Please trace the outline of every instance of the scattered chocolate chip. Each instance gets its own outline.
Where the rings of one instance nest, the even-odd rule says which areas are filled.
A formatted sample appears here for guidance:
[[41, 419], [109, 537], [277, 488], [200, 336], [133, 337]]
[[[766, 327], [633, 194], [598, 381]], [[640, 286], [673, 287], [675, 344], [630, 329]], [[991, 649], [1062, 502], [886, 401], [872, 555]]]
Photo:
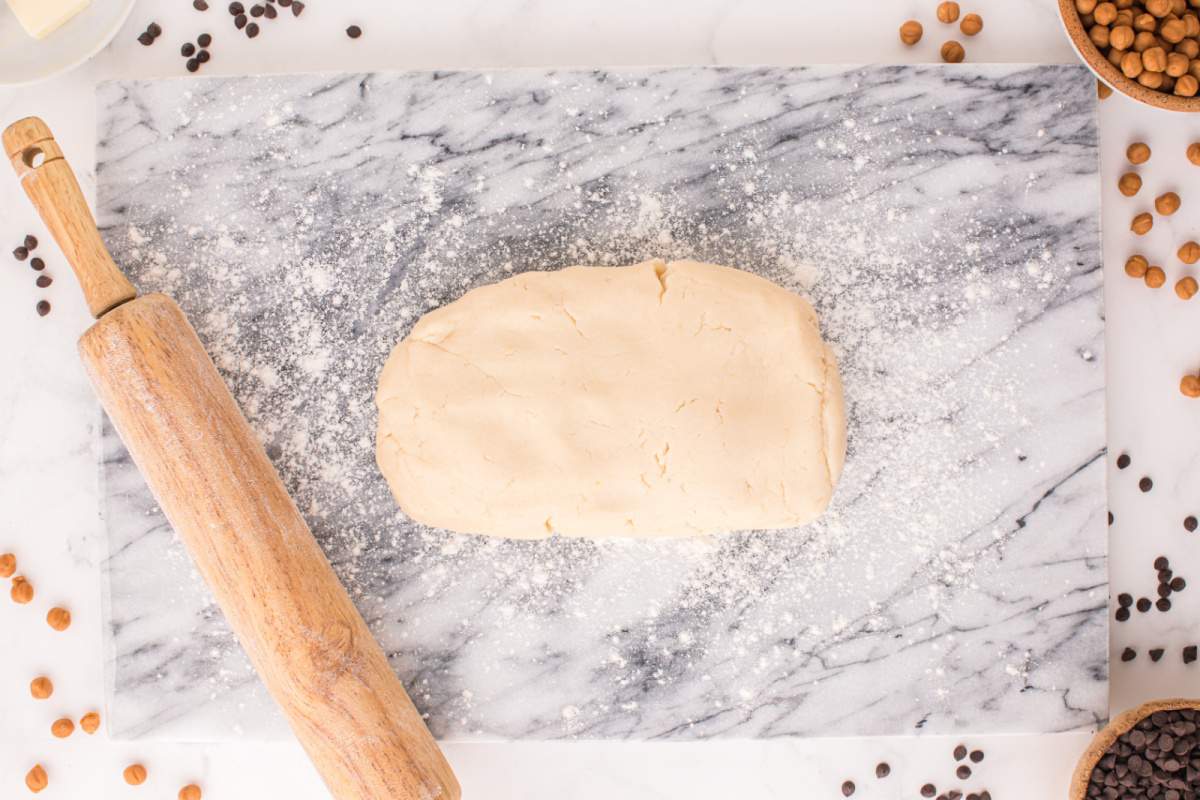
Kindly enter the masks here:
[[1144, 597], [1137, 600], [1136, 607], [1139, 612], [1146, 613], [1152, 608], [1152, 602], [1147, 598]]
[[1119, 607], [1115, 613], [1115, 619], [1119, 622], [1123, 622], [1128, 621], [1131, 615], [1129, 609], [1126, 607]]
[[234, 20], [235, 26], [240, 30], [246, 27], [248, 21], [247, 17], [243, 14], [239, 14]]
[[194, 73], [198, 70], [200, 66], [200, 62], [195, 58], [189, 58], [185, 64], [187, 71]]
[[1133, 649], [1129, 647], [1125, 647], [1121, 654], [1121, 658], [1122, 662], [1130, 662], [1136, 658], [1137, 652]]
[[875, 772], [876, 777], [880, 779], [888, 777], [890, 774], [890, 765], [884, 761], [876, 765]]
[[352, 39], [357, 39], [361, 37], [363, 32], [361, 28], [357, 25], [351, 25], [346, 30], [347, 36]]
[[1196, 516], [1189, 515], [1183, 520], [1183, 525], [1186, 530], [1193, 533], [1198, 527], [1198, 522]]
[[250, 8], [249, 13], [251, 17], [257, 18], [262, 16], [265, 12], [263, 6], [256, 4]]
[[1153, 565], [1154, 569], [1161, 571], [1169, 568], [1169, 560], [1164, 556], [1159, 556], [1154, 560]]
[[181, 46], [181, 56], [186, 58], [194, 55], [196, 51], [195, 45], [189, 42]]
[[29, 251], [34, 251], [38, 246], [38, 239], [32, 235], [27, 235], [24, 237], [23, 246]]
[[291, 6], [294, 17], [299, 17], [305, 8], [305, 4], [300, 0], [293, 0]]
[[1173, 592], [1182, 592], [1186, 587], [1186, 580], [1181, 576], [1176, 576], [1168, 583]]
[[1114, 521], [1114, 517], [1111, 511], [1109, 511], [1107, 515], [1108, 521], [1108, 525], [1112, 525]]
[[208, 48], [212, 42], [212, 36], [207, 33], [202, 33], [197, 39], [197, 45], [201, 48]]
[[153, 22], [149, 24], [146, 32], [150, 34], [152, 37], [157, 38], [163, 34], [163, 30], [159, 24]]
[[1182, 655], [1183, 663], [1188, 664], [1195, 662], [1198, 654], [1198, 649], [1196, 645], [1188, 645], [1183, 648]]
[[1173, 571], [1169, 569], [1162, 569], [1157, 572], [1157, 578], [1160, 583], [1169, 583], [1173, 576]]
[[1155, 607], [1161, 612], [1166, 612], [1170, 610], [1172, 604], [1170, 600], [1166, 598], [1159, 598], [1155, 603]]
[[287, 7], [292, 5], [292, 0], [277, 0], [278, 4], [282, 7]]
[[960, 761], [967, 756], [968, 752], [967, 748], [964, 745], [960, 744], [953, 749], [953, 756], [956, 761]]
[[15, 259], [19, 261], [25, 261], [29, 256], [29, 249], [23, 245], [15, 248], [12, 252]]
[[37, 288], [46, 288], [50, 286], [53, 282], [51, 277], [47, 275], [39, 275], [35, 281]]
[[44, 260], [39, 257], [33, 257], [29, 263], [31, 268], [36, 271], [40, 271], [44, 270], [45, 266]]
[[259, 26], [255, 23], [251, 22], [247, 26], [245, 31], [248, 38], [255, 38], [259, 33]]
[[154, 42], [154, 38], [147, 32], [143, 32], [137, 37], [137, 41], [144, 46], [151, 46]]
[[970, 767], [964, 764], [959, 766], [956, 770], [956, 775], [959, 779], [964, 780], [968, 779], [971, 775], [971, 771]]
[[1122, 470], [1126, 468], [1131, 465], [1131, 460], [1128, 454], [1124, 453], [1118, 456], [1116, 463], [1117, 467]]
[[265, 18], [270, 19], [274, 19], [278, 17], [278, 13], [274, 5], [269, 4], [264, 7]]
[[40, 300], [35, 306], [37, 313], [41, 316], [45, 316], [51, 311], [51, 306], [49, 302], [45, 300]]
[[235, 16], [243, 15], [245, 10], [241, 2], [233, 1], [235, 2], [231, 2], [228, 8], [230, 15]]
[[1153, 487], [1153, 481], [1148, 476], [1140, 478], [1138, 485], [1139, 489], [1144, 493], [1149, 492]]
[[934, 797], [936, 794], [936, 787], [931, 783], [927, 783], [921, 787], [920, 792], [923, 797], [930, 798]]
[[1131, 595], [1127, 593], [1121, 593], [1117, 595], [1117, 600], [1120, 607], [1127, 608], [1133, 604], [1133, 599]]
[[1162, 657], [1164, 653], [1164, 648], [1153, 648], [1148, 651], [1150, 659], [1154, 662], [1158, 662]]
[[1167, 583], [1160, 583], [1157, 588], [1157, 592], [1161, 598], [1169, 597], [1172, 592], [1171, 586]]
[[193, 6], [196, 10], [201, 11], [205, 11], [209, 9], [208, 3], [204, 0], [193, 0]]
[[208, 50], [203, 50], [203, 49], [198, 52], [196, 56], [196, 60], [201, 64], [207, 63], [210, 59], [210, 54]]
[[855, 785], [852, 781], [848, 780], [842, 783], [841, 790], [844, 797], [849, 797], [853, 795], [856, 789]]
[[957, 790], [950, 790], [946, 795], [947, 800], [960, 800], [963, 796], [961, 791]]

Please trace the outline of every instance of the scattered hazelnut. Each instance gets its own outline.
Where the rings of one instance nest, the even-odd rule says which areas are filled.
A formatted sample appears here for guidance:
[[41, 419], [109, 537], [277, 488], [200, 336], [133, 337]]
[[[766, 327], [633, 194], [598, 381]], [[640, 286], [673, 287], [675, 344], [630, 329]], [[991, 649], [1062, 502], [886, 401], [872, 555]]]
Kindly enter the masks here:
[[1165, 216], [1173, 214], [1180, 208], [1181, 201], [1178, 195], [1173, 192], [1166, 192], [1155, 199], [1155, 207], [1158, 213]]
[[1200, 142], [1194, 142], [1187, 147], [1186, 154], [1189, 161], [1194, 164], [1200, 166]]
[[1190, 74], [1186, 74], [1179, 77], [1174, 88], [1174, 94], [1178, 96], [1189, 97], [1195, 96], [1200, 89], [1200, 80]]
[[15, 573], [16, 567], [16, 559], [14, 555], [10, 553], [0, 554], [0, 578], [9, 578]]
[[[964, 16], [960, 24], [960, 29], [963, 34], [967, 36], [976, 36], [983, 28], [983, 21], [980, 15], [974, 13], [970, 13]], [[1114, 20], [1115, 18], [1115, 6], [1114, 8]]]
[[48, 777], [44, 768], [39, 763], [29, 770], [25, 777], [25, 783], [29, 790], [34, 793], [38, 793], [45, 789], [48, 785]]
[[951, 40], [944, 43], [941, 48], [940, 53], [943, 60], [948, 63], [957, 63], [962, 62], [965, 56], [965, 51], [961, 44], [955, 41]]
[[128, 766], [124, 769], [123, 774], [124, 780], [130, 785], [140, 785], [145, 782], [147, 775], [147, 770], [143, 765], [134, 763]]
[[1135, 216], [1131, 223], [1130, 229], [1137, 235], [1144, 235], [1152, 229], [1153, 225], [1153, 218], [1148, 212], [1144, 212]]
[[26, 604], [32, 601], [34, 594], [34, 589], [27, 579], [22, 576], [17, 576], [12, 579], [12, 585], [10, 593], [11, 599], [15, 602], [21, 604]]
[[1118, 188], [1123, 195], [1129, 197], [1136, 195], [1142, 186], [1142, 181], [1139, 175], [1132, 172], [1127, 172], [1121, 176], [1118, 182]]
[[923, 34], [923, 27], [920, 22], [913, 20], [908, 20], [901, 25], [899, 29], [899, 35], [900, 39], [905, 45], [912, 46], [919, 42]]
[[178, 800], [201, 800], [202, 794], [200, 787], [195, 784], [190, 784], [180, 788], [178, 795]]
[[51, 725], [51, 729], [52, 735], [58, 738], [67, 738], [74, 732], [75, 726], [71, 719], [64, 718], [60, 718]]
[[93, 734], [99, 729], [100, 721], [100, 715], [96, 712], [87, 712], [80, 720], [79, 725], [82, 730], [89, 735]]
[[1132, 46], [1135, 38], [1135, 33], [1132, 27], [1123, 25], [1112, 28], [1109, 37], [1110, 46], [1116, 50], [1123, 51]]
[[44, 676], [39, 676], [32, 680], [30, 684], [30, 692], [33, 698], [40, 700], [48, 699], [53, 693], [54, 688], [51, 680]]
[[1165, 283], [1166, 278], [1165, 273], [1160, 266], [1150, 266], [1147, 271], [1143, 279], [1146, 285], [1153, 289], [1161, 288]]
[[1188, 300], [1195, 295], [1200, 286], [1195, 278], [1189, 276], [1181, 279], [1175, 284], [1175, 291], [1181, 300]]
[[46, 618], [47, 624], [56, 631], [64, 631], [71, 625], [71, 615], [68, 610], [60, 607], [53, 607], [48, 612]]
[[1147, 259], [1141, 255], [1133, 255], [1127, 261], [1125, 265], [1125, 271], [1127, 275], [1133, 278], [1142, 278], [1146, 273], [1149, 266]]
[[1193, 375], [1184, 375], [1180, 382], [1180, 389], [1181, 393], [1188, 397], [1193, 398], [1200, 397], [1200, 377]]
[[958, 3], [948, 0], [939, 4], [936, 11], [936, 16], [940, 22], [949, 24], [958, 20], [960, 13], [960, 7]]
[[1179, 259], [1186, 264], [1193, 264], [1200, 260], [1200, 243], [1193, 241], [1188, 241], [1180, 247], [1177, 253]]
[[1136, 142], [1129, 145], [1126, 152], [1127, 159], [1131, 164], [1138, 165], [1145, 163], [1151, 158], [1151, 150], [1149, 146], [1142, 142]]
[[1113, 91], [1108, 85], [1101, 81], [1097, 80], [1097, 95], [1100, 100], [1104, 100], [1112, 95]]

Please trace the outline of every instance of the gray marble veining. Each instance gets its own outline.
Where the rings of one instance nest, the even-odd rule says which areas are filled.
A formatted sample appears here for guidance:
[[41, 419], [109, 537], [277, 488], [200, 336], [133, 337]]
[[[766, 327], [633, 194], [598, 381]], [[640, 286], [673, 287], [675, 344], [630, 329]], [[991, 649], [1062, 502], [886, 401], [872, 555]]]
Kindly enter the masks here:
[[[1082, 67], [957, 66], [416, 73], [108, 83], [99, 88], [98, 214], [109, 248], [142, 289], [170, 292], [189, 314], [313, 528], [437, 735], [446, 738], [683, 738], [970, 731], [1056, 731], [1093, 725], [1107, 714], [1103, 323], [1094, 80]], [[752, 270], [811, 297], [844, 370], [851, 441], [846, 470], [829, 514], [805, 529], [659, 541], [496, 541], [416, 527], [396, 509], [373, 463], [373, 385], [389, 349], [422, 312], [514, 272], [577, 263], [626, 264], [652, 255], [699, 258]], [[283, 724], [110, 427], [104, 437], [111, 722], [118, 736], [193, 739], [283, 735]]]

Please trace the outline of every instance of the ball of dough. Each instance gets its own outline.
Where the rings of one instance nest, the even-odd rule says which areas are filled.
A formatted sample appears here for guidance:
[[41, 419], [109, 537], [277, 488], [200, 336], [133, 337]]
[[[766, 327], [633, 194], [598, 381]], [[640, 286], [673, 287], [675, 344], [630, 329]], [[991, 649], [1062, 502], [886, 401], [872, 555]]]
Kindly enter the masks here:
[[381, 374], [378, 390], [377, 461], [402, 509], [417, 522], [456, 531], [520, 538], [561, 535], [592, 537], [685, 535], [801, 525], [819, 516], [829, 503], [844, 461], [846, 437], [842, 387], [834, 355], [821, 338], [815, 312], [805, 299], [751, 273], [717, 265], [654, 260], [627, 267], [572, 267], [552, 272], [528, 272], [469, 292], [460, 299], [425, 315], [393, 350]]

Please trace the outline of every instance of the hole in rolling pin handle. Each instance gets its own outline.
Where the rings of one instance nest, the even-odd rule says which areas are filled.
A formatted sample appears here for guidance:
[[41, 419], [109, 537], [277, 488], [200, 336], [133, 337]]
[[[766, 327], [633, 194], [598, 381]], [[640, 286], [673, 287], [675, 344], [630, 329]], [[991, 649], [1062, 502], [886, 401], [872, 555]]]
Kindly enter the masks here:
[[35, 169], [41, 166], [45, 161], [45, 153], [40, 147], [32, 146], [25, 149], [21, 155], [21, 160], [27, 167]]

